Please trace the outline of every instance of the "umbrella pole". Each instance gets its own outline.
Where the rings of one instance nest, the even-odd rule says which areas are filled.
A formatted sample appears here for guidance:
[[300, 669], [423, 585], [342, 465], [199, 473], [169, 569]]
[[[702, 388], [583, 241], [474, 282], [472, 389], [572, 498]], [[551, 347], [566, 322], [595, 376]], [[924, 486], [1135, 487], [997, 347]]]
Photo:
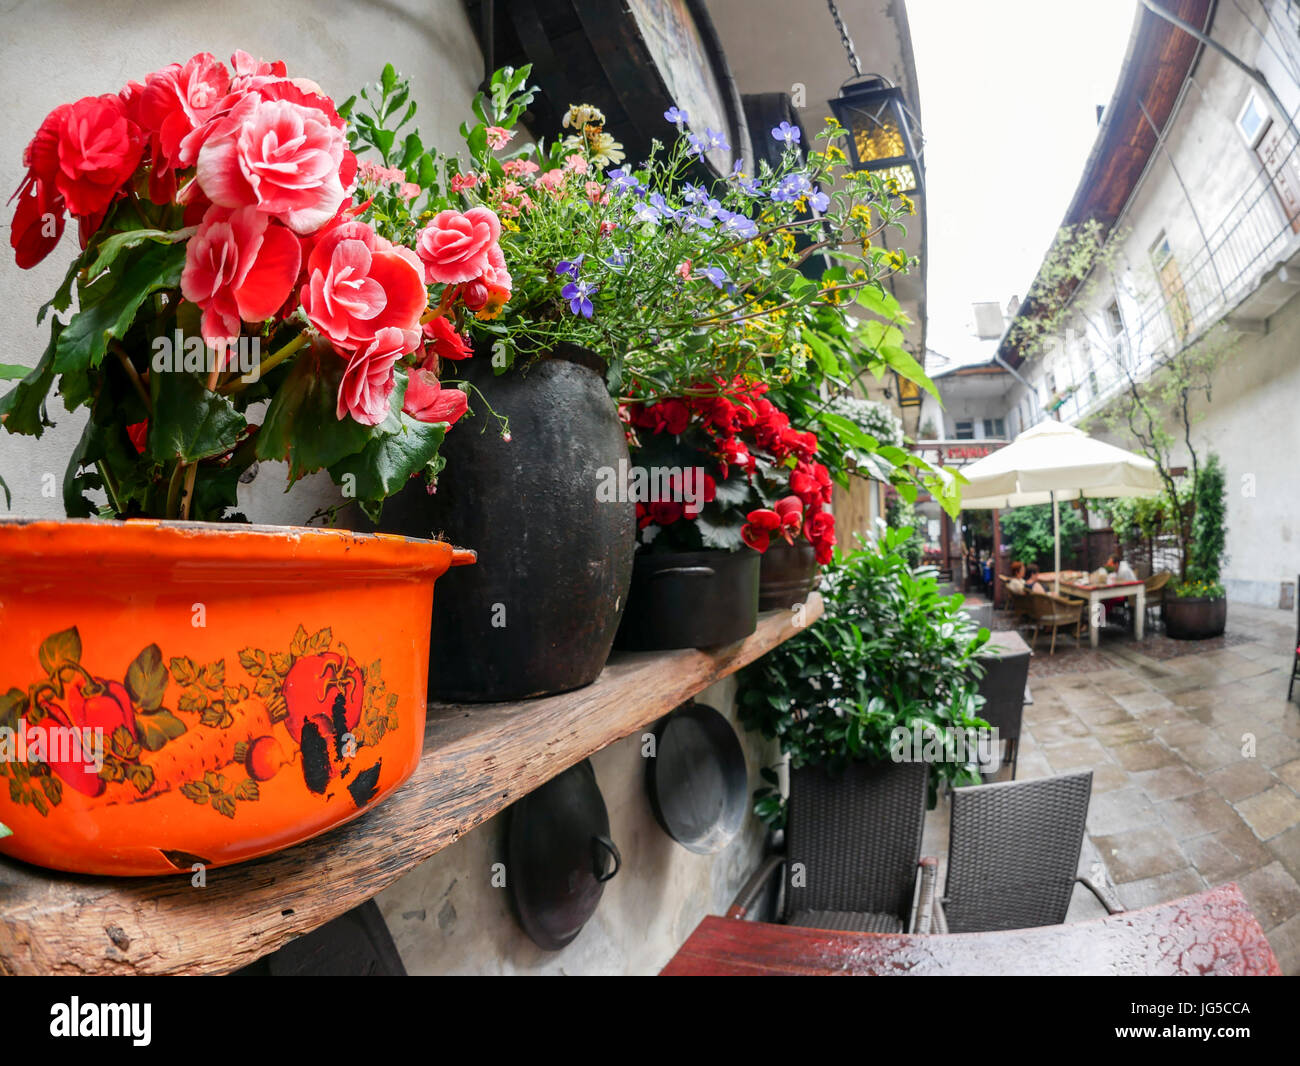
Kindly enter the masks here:
[[1060, 536], [1059, 513], [1059, 505], [1053, 490], [1051, 495], [1054, 535], [1054, 593], [1059, 596], [1060, 590]]

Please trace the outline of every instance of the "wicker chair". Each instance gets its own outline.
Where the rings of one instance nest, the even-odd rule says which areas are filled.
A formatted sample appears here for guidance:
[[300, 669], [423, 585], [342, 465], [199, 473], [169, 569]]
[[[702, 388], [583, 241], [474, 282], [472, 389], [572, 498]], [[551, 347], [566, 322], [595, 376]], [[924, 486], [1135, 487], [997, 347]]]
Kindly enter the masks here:
[[1083, 627], [1086, 621], [1085, 614], [1086, 603], [1080, 600], [1048, 593], [1030, 592], [1028, 597], [1032, 614], [1033, 635], [1031, 645], [1035, 649], [1040, 629], [1051, 629], [1051, 643], [1048, 654], [1053, 654], [1058, 629], [1073, 627], [1076, 643], [1081, 643]]
[[959, 933], [1028, 928], [1064, 922], [1076, 882], [1088, 887], [1112, 915], [1123, 909], [1104, 884], [1077, 874], [1092, 783], [1091, 771], [1041, 779], [958, 788], [952, 792], [949, 852], [945, 890], [941, 898], [935, 896], [933, 912], [918, 916], [918, 932]]
[[931, 910], [937, 864], [932, 858], [922, 863], [920, 853], [928, 783], [928, 765], [921, 763], [854, 764], [838, 776], [813, 766], [792, 771], [787, 811], [785, 855], [771, 855], [743, 886], [728, 912], [728, 917], [750, 918], [777, 871], [783, 872], [773, 911], [786, 924], [822, 929], [894, 933], [914, 930], [917, 915]]
[[1144, 579], [1147, 622], [1148, 627], [1153, 627], [1157, 609], [1159, 610], [1163, 621], [1163, 602], [1164, 590], [1173, 575], [1170, 571], [1161, 571]]
[[1012, 781], [1015, 777], [1023, 712], [1028, 696], [1028, 678], [1030, 650], [1018, 652], [1003, 652], [998, 655], [981, 655], [980, 662], [984, 669], [984, 676], [978, 681], [978, 693], [986, 700], [978, 715], [998, 730], [999, 739], [1007, 745], [1004, 761], [1010, 761]]

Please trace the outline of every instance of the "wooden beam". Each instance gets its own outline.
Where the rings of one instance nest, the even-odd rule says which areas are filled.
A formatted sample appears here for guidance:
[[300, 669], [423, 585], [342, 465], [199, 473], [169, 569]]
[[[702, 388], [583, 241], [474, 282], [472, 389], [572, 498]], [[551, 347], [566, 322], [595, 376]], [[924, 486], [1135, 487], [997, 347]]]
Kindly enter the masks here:
[[[301, 845], [258, 860], [207, 872], [205, 888], [192, 887], [190, 877], [119, 879], [56, 874], [0, 858], [0, 974], [133, 974], [222, 973], [237, 969], [369, 899], [410, 870], [565, 769], [622, 738], [648, 726], [698, 692], [764, 654], [798, 632], [792, 611], [762, 614], [757, 631], [743, 642], [719, 649], [615, 655], [594, 684], [571, 693], [518, 703], [430, 706], [422, 759], [411, 780], [386, 802], [355, 821]], [[813, 592], [799, 621], [806, 626], [822, 615], [822, 597]]]

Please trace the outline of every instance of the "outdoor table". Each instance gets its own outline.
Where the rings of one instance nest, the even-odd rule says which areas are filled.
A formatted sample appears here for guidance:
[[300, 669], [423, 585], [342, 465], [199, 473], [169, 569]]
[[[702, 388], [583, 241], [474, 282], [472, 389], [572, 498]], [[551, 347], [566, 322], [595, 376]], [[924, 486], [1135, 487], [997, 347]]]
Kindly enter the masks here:
[[945, 935], [876, 934], [829, 931], [711, 916], [704, 919], [660, 974], [671, 976], [716, 975], [1096, 975], [1281, 975], [1281, 969], [1261, 928], [1235, 883], [1170, 902], [1083, 922], [1021, 930]]
[[[1087, 601], [1090, 643], [1092, 648], [1098, 648], [1101, 619], [1104, 613], [1099, 609], [1102, 601], [1131, 597], [1135, 598], [1134, 632], [1136, 639], [1141, 640], [1144, 636], [1145, 610], [1145, 582], [1140, 580], [1098, 584], [1089, 583], [1086, 578], [1068, 579], [1062, 577], [1059, 582], [1060, 592]], [[1056, 580], [1055, 574], [1039, 574], [1038, 579], [1046, 588]]]

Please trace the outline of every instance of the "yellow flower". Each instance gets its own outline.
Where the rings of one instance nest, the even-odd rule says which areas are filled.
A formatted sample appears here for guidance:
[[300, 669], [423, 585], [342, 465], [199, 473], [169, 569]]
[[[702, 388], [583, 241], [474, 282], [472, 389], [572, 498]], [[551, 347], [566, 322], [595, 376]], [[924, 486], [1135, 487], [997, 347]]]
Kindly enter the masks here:
[[905, 194], [900, 193], [898, 199], [908, 214], [915, 215], [916, 211], [915, 205], [912, 199]]
[[507, 218], [502, 218], [500, 221], [503, 229], [512, 232], [520, 232], [520, 228], [518, 224], [511, 219]]
[[603, 126], [606, 120], [602, 112], [591, 104], [571, 104], [563, 119], [563, 127], [568, 128], [581, 129], [585, 126], [593, 124]]

